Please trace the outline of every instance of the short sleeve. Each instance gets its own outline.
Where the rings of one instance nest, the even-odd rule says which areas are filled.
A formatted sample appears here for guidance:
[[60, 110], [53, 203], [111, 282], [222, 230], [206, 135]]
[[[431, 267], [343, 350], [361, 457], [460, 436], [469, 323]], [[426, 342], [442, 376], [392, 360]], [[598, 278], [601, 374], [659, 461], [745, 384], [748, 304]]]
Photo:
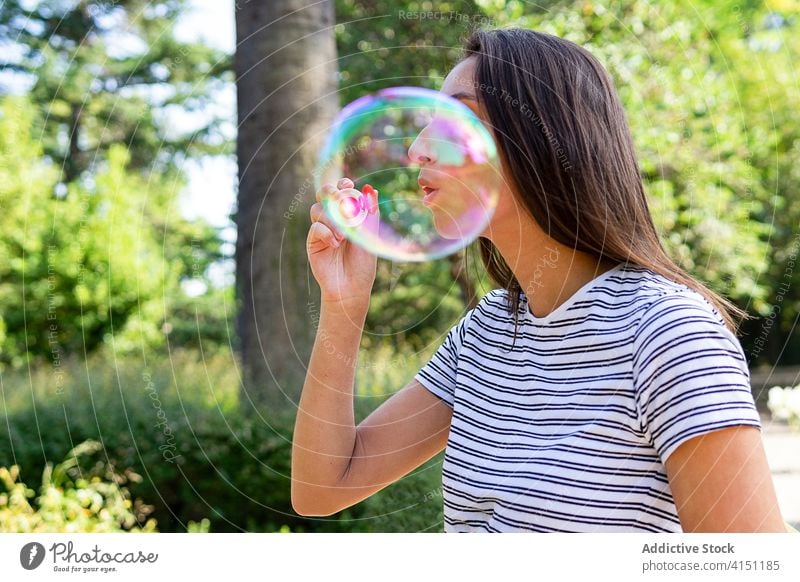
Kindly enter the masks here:
[[745, 425], [761, 428], [760, 420], [752, 395], [746, 359], [739, 341], [726, 326], [716, 310], [698, 293], [688, 290], [660, 298], [647, 308], [640, 321], [633, 343], [633, 370], [636, 405], [642, 431], [650, 439], [663, 462], [686, 440], [727, 427]]
[[442, 344], [434, 354], [426, 365], [421, 368], [415, 377], [416, 380], [431, 392], [446, 402], [449, 406], [454, 407], [457, 363], [469, 323], [473, 313], [474, 309], [463, 316], [460, 321], [450, 329]]

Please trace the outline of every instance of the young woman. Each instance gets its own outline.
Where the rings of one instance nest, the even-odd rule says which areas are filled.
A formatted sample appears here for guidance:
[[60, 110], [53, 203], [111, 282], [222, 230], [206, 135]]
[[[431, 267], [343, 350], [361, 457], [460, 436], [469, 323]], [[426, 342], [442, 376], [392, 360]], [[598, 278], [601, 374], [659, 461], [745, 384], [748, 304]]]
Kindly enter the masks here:
[[[318, 332], [298, 410], [292, 452], [292, 501], [298, 514], [328, 516], [356, 503], [399, 479], [446, 447], [443, 473], [445, 531], [628, 532], [776, 532], [785, 531], [761, 440], [759, 419], [751, 394], [746, 359], [733, 331], [737, 309], [686, 274], [665, 254], [651, 219], [623, 109], [607, 72], [588, 51], [563, 39], [521, 28], [476, 32], [467, 42], [465, 56], [448, 75], [440, 91], [465, 102], [492, 131], [501, 154], [505, 187], [496, 211], [480, 240], [483, 261], [497, 285], [449, 331], [441, 347], [412, 380], [355, 427], [353, 408], [354, 366], [375, 275], [376, 257], [348, 242], [323, 214], [319, 199], [354, 184], [347, 179], [323, 186], [313, 207], [306, 249], [323, 297]], [[436, 155], [415, 142], [408, 154], [425, 168], [436, 169]]]

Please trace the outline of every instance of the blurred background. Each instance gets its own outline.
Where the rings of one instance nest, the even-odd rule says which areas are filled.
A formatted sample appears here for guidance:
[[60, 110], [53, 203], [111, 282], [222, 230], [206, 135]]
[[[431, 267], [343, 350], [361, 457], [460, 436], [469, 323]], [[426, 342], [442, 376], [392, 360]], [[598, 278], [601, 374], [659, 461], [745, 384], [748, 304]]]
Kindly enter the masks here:
[[[368, 500], [328, 518], [304, 518], [292, 512], [289, 487], [291, 431], [319, 313], [319, 296], [304, 255], [315, 160], [330, 123], [340, 106], [381, 87], [411, 85], [438, 89], [473, 27], [524, 26], [556, 34], [585, 46], [602, 61], [616, 81], [633, 133], [651, 206], [666, 247], [686, 269], [753, 315], [740, 328], [776, 485], [787, 522], [800, 523], [800, 387], [800, 268], [800, 129], [796, 112], [800, 103], [800, 4], [797, 0], [455, 1], [368, 0], [237, 2], [233, 0], [0, 0], [0, 531], [297, 531], [442, 532], [441, 454]], [[491, 288], [473, 246], [440, 261], [406, 264], [381, 260], [357, 368], [356, 422], [414, 376], [456, 321]]]

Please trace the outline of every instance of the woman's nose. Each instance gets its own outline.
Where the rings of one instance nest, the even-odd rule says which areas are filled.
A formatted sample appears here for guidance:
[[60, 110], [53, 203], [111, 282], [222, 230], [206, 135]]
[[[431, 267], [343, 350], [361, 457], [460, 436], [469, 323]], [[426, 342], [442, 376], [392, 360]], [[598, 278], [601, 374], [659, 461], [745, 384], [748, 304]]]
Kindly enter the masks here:
[[424, 129], [416, 138], [409, 148], [408, 155], [412, 163], [427, 164], [435, 163], [436, 157], [432, 145], [431, 140], [426, 137], [426, 130]]

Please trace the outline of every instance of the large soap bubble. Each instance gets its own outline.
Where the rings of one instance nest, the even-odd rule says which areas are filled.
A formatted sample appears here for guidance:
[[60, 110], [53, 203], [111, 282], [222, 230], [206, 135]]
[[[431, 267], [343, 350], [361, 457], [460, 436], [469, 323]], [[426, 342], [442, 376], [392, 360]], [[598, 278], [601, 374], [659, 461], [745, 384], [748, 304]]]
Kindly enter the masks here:
[[397, 86], [360, 98], [346, 106], [336, 118], [314, 172], [317, 190], [324, 183], [335, 183], [344, 176], [354, 181], [355, 187], [322, 200], [326, 214], [348, 239], [380, 257], [400, 261], [420, 261], [442, 257], [465, 247], [484, 231], [496, 207], [501, 181], [496, 146], [489, 131], [468, 107], [456, 99], [428, 89]]

